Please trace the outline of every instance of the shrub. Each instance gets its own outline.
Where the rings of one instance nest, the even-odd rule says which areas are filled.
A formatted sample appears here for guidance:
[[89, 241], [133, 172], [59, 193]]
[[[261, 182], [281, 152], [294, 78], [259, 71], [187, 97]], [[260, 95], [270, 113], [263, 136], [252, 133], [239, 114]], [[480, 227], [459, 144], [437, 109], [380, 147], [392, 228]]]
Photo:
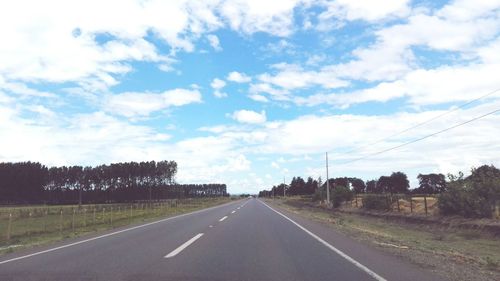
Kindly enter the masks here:
[[314, 202], [321, 201], [326, 199], [326, 189], [322, 188], [317, 188], [319, 189], [316, 189], [312, 197], [312, 201]]
[[363, 208], [371, 210], [381, 210], [385, 211], [390, 210], [390, 204], [387, 199], [387, 197], [383, 195], [371, 194], [366, 194], [363, 198]]
[[332, 190], [331, 197], [332, 202], [334, 207], [336, 208], [340, 206], [342, 202], [348, 201], [352, 200], [353, 196], [353, 193], [349, 188], [341, 186], [337, 186]]
[[438, 197], [438, 204], [441, 214], [446, 215], [460, 215], [466, 217], [487, 218], [492, 216], [496, 204], [500, 199], [500, 177], [481, 173], [480, 171], [474, 174], [475, 170], [471, 176], [464, 179], [462, 173], [458, 177], [450, 176], [450, 181], [448, 184], [449, 189]]

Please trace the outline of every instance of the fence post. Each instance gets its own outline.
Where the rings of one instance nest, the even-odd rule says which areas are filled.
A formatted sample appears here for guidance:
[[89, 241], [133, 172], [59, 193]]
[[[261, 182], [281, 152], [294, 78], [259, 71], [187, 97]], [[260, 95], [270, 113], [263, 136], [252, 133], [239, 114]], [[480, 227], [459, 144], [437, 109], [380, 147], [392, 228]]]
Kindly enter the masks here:
[[94, 205], [93, 212], [93, 224], [95, 227], [96, 221], [96, 208]]
[[76, 211], [74, 207], [73, 207], [72, 222], [72, 232], [74, 232], [75, 228], [75, 215]]
[[62, 234], [63, 224], [63, 210], [61, 207], [60, 211], [60, 215], [59, 226], [60, 233]]
[[9, 219], [7, 229], [6, 239], [9, 240], [10, 240], [11, 236], [12, 220], [12, 213], [9, 213]]
[[[29, 215], [28, 220], [30, 225], [32, 223], [31, 220], [32, 216], [32, 212], [30, 211], [29, 210]], [[31, 231], [32, 233], [31, 229], [28, 229], [28, 239], [31, 240]]]
[[105, 212], [106, 208], [104, 207], [103, 206], [102, 213], [102, 223], [105, 224], [106, 223], [105, 220]]
[[397, 206], [398, 212], [401, 212], [399, 199], [400, 198], [396, 197], [397, 202]]
[[358, 208], [358, 198], [356, 194], [355, 199], [355, 207]]
[[495, 206], [495, 218], [498, 219], [500, 218], [500, 201], [496, 201]]
[[110, 225], [113, 226], [113, 208], [111, 205], [110, 212]]
[[428, 213], [427, 202], [425, 194], [424, 197], [424, 201], [425, 213], [427, 216]]
[[410, 213], [413, 213], [413, 204], [412, 201], [413, 203], [412, 197], [410, 194]]
[[84, 217], [84, 224], [83, 222], [85, 228], [87, 226], [86, 219], [86, 208], [83, 209]]
[[129, 222], [131, 223], [132, 222], [133, 210], [133, 204], [131, 204], [130, 207]]
[[46, 232], [47, 228], [46, 230], [46, 221], [48, 217], [48, 207], [47, 210], [43, 211], [43, 215], [44, 215], [42, 220], [43, 222], [43, 232]]

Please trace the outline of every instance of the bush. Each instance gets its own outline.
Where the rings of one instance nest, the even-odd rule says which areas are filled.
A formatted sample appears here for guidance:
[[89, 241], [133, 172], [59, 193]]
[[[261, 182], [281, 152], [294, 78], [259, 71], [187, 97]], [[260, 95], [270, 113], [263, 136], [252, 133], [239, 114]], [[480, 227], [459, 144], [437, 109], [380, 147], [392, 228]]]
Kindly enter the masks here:
[[390, 204], [386, 196], [382, 195], [374, 194], [366, 194], [363, 198], [363, 208], [371, 210], [381, 210], [385, 211], [390, 210]]
[[342, 202], [348, 201], [352, 200], [353, 196], [353, 193], [349, 188], [341, 186], [337, 186], [332, 190], [331, 197], [332, 202], [334, 207], [336, 208], [340, 206]]
[[316, 189], [312, 197], [312, 201], [314, 202], [321, 201], [326, 199], [326, 189], [322, 188], [317, 188], [319, 189]]
[[438, 197], [438, 206], [442, 215], [458, 215], [466, 217], [485, 218], [490, 218], [492, 215], [495, 207], [495, 203], [500, 199], [500, 182], [499, 178], [485, 177], [463, 179], [461, 175], [460, 177], [451, 177], [451, 181], [448, 185], [449, 189]]

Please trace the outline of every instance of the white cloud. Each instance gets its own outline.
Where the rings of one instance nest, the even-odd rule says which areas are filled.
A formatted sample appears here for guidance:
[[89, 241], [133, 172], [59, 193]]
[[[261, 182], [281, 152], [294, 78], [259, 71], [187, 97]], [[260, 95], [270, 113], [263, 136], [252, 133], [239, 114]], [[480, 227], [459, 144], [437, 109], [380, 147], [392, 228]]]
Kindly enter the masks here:
[[117, 94], [108, 96], [103, 106], [106, 111], [110, 112], [128, 117], [147, 116], [153, 112], [175, 106], [177, 107], [193, 103], [197, 103], [201, 102], [201, 95], [198, 90], [176, 89], [170, 90], [161, 93], [137, 93], [133, 92]]
[[265, 103], [270, 101], [264, 96], [259, 94], [250, 94], [252, 95], [247, 96], [251, 99], [258, 102], [262, 102]]
[[261, 111], [261, 113], [249, 110], [239, 110], [234, 112], [231, 116], [233, 119], [241, 123], [256, 124], [260, 124], [266, 122], [266, 115], [265, 111]]
[[[374, 32], [375, 40], [373, 44], [355, 49], [351, 53], [353, 59], [341, 63], [328, 65], [315, 70], [305, 69], [300, 65], [284, 63], [273, 65], [274, 73], [267, 72], [257, 76], [261, 83], [250, 85], [250, 96], [268, 94], [270, 99], [280, 101], [292, 101], [298, 105], [314, 105], [329, 104], [345, 108], [352, 104], [374, 101], [385, 102], [396, 98], [407, 97], [407, 101], [413, 105], [424, 105], [467, 100], [498, 87], [494, 74], [500, 71], [498, 52], [498, 35], [500, 23], [500, 3], [484, 1], [474, 7], [474, 1], [455, 1], [435, 11], [416, 9], [406, 22], [383, 26]], [[416, 47], [431, 53], [430, 58], [436, 57], [440, 66], [429, 67], [421, 58]], [[357, 85], [358, 81], [367, 81], [373, 84], [364, 89], [349, 90], [348, 86]], [[307, 92], [296, 95], [297, 91], [317, 86], [324, 88], [311, 95]], [[408, 1], [394, 1], [394, 7], [406, 7]], [[337, 1], [330, 3], [336, 7], [342, 3]], [[351, 2], [354, 8], [359, 2]]]
[[214, 78], [210, 85], [214, 90], [213, 95], [217, 98], [224, 98], [228, 96], [227, 93], [221, 91], [221, 89], [225, 87], [226, 86], [226, 82], [223, 80], [216, 78]]
[[214, 50], [218, 51], [222, 51], [222, 47], [220, 45], [219, 39], [216, 35], [210, 34], [208, 35], [207, 36], [207, 40], [208, 40], [210, 45]]
[[213, 92], [213, 95], [217, 98], [224, 98], [228, 97], [228, 94], [224, 92], [222, 92], [218, 90], [217, 90]]
[[366, 0], [335, 0], [333, 1], [325, 1], [326, 11], [322, 12], [318, 17], [319, 24], [318, 24], [317, 29], [325, 31], [343, 26], [343, 21], [352, 21], [356, 20], [373, 21], [382, 20], [388, 18], [394, 18], [403, 17], [409, 14], [410, 10], [409, 4], [410, 0], [394, 0], [386, 1], [382, 4], [374, 1]]
[[260, 81], [277, 86], [287, 90], [292, 90], [306, 88], [318, 85], [328, 89], [348, 86], [349, 82], [341, 80], [335, 77], [336, 76], [326, 71], [319, 72], [313, 71], [306, 71], [301, 66], [293, 64], [279, 64], [272, 66], [280, 71], [277, 74], [273, 75], [266, 73], [262, 74], [258, 77]]
[[302, 1], [298, 0], [278, 0], [274, 1], [256, 0], [238, 0], [234, 1], [224, 1], [220, 7], [219, 12], [227, 21], [231, 29], [239, 31], [248, 34], [259, 32], [266, 32], [278, 36], [287, 36], [291, 34], [293, 29], [293, 9]]
[[271, 86], [270, 84], [266, 83], [259, 83], [257, 84], [251, 84], [249, 89], [250, 97], [258, 101], [263, 101], [264, 99], [268, 100], [261, 94], [269, 94], [272, 98], [272, 99], [280, 101], [286, 101], [290, 100], [290, 92], [286, 89], [278, 89]]
[[210, 83], [212, 84], [210, 84], [213, 89], [219, 90], [226, 86], [226, 82], [220, 79], [216, 78]]
[[234, 72], [230, 72], [227, 77], [227, 80], [230, 81], [238, 83], [246, 83], [251, 81], [251, 77], [248, 76], [244, 73], [233, 71]]
[[[194, 51], [196, 41], [204, 35], [215, 50], [221, 50], [218, 38], [211, 33], [227, 25], [233, 30], [247, 34], [258, 32], [265, 32], [273, 35], [286, 36], [293, 32], [293, 10], [301, 1], [283, 0], [270, 2], [266, 1], [166, 1], [114, 0], [105, 2], [94, 0], [73, 2], [50, 0], [43, 3], [32, 1], [0, 2], [0, 36], [3, 40], [0, 46], [0, 74], [8, 80], [64, 82], [75, 82], [93, 91], [105, 91], [111, 86], [116, 85], [120, 76], [133, 70], [130, 62], [137, 61], [154, 62], [161, 70], [172, 71], [176, 55], [179, 51], [190, 52]], [[146, 37], [153, 35], [170, 47], [170, 52], [164, 53]]]
[[[383, 82], [373, 87], [357, 91], [339, 94], [334, 93], [330, 94], [317, 94], [306, 97], [295, 97], [294, 102], [299, 105], [304, 105], [313, 106], [323, 104], [329, 104], [344, 108], [354, 104], [363, 103], [372, 101], [381, 102], [386, 102], [393, 99], [407, 97], [410, 104], [419, 106], [455, 102], [462, 102], [472, 100], [478, 97], [486, 94], [500, 87], [496, 73], [500, 73], [500, 63], [492, 60], [487, 63], [473, 64], [465, 66], [443, 66], [433, 69], [426, 70], [420, 69], [410, 72], [399, 80], [392, 82]], [[487, 56], [491, 53], [486, 50]]]

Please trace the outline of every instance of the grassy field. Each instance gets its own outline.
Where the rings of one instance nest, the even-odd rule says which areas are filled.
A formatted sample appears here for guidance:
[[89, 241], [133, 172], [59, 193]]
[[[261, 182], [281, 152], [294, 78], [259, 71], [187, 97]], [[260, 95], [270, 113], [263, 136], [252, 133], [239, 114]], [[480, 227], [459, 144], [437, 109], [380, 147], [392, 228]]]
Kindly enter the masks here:
[[202, 198], [198, 199], [170, 200], [161, 202], [124, 204], [106, 204], [90, 205], [40, 206], [0, 207], [0, 255], [20, 249], [48, 243], [67, 238], [76, 237], [88, 233], [100, 231], [130, 224], [144, 222], [163, 217], [167, 217], [189, 212], [228, 202], [230, 198]]
[[395, 222], [384, 219], [344, 213], [314, 207], [310, 205], [310, 198], [290, 198], [286, 200], [268, 200], [271, 203], [300, 215], [323, 223], [361, 242], [402, 257], [422, 267], [436, 272], [453, 280], [500, 280], [500, 239], [478, 231], [465, 230], [431, 225]]
[[[426, 214], [426, 209], [428, 215], [435, 215], [439, 214], [438, 204], [437, 203], [438, 201], [436, 197], [432, 196], [413, 196], [395, 195], [396, 200], [395, 198], [390, 205], [391, 211], [396, 212], [408, 214], [410, 213], [415, 214]], [[356, 195], [352, 201], [346, 202], [343, 204], [345, 207], [358, 208], [362, 208], [364, 195]], [[379, 196], [385, 196], [384, 194]]]

